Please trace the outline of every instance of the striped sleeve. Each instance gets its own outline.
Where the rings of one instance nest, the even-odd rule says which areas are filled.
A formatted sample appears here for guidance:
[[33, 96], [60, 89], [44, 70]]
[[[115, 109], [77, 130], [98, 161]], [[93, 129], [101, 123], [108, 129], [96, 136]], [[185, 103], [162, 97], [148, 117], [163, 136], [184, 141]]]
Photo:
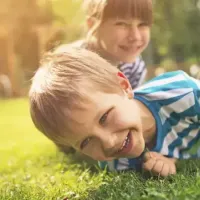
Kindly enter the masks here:
[[167, 156], [172, 157], [183, 159], [193, 158], [199, 156], [200, 132], [199, 126], [200, 118], [200, 81], [188, 76], [185, 72], [181, 71], [174, 72], [168, 72], [156, 77], [135, 91], [135, 97], [140, 100], [145, 104], [146, 104], [153, 114], [156, 120], [157, 128], [157, 141], [155, 146], [152, 150]]
[[131, 85], [133, 89], [139, 86], [144, 82], [146, 75], [147, 71], [145, 63], [141, 56], [139, 57], [137, 57], [136, 61], [133, 63], [122, 63], [119, 67], [119, 69], [123, 72], [130, 82]]

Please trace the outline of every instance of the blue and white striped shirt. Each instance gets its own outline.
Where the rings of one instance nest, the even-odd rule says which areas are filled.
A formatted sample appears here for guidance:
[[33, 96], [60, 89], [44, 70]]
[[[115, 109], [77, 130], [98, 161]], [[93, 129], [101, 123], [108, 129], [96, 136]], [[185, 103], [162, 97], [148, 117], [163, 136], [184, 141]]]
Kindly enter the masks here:
[[[182, 71], [177, 71], [175, 72], [169, 72], [161, 75], [153, 79], [134, 91], [134, 98], [142, 102], [152, 113], [156, 121], [157, 131], [157, 138], [155, 146], [150, 150], [153, 151], [158, 152], [168, 157], [172, 157], [180, 159], [200, 158], [200, 88], [200, 81], [189, 76]], [[127, 158], [121, 158], [116, 160], [108, 162], [102, 162], [99, 164], [103, 167], [107, 166], [111, 170], [137, 169], [141, 167], [142, 159], [138, 158], [129, 159]]]

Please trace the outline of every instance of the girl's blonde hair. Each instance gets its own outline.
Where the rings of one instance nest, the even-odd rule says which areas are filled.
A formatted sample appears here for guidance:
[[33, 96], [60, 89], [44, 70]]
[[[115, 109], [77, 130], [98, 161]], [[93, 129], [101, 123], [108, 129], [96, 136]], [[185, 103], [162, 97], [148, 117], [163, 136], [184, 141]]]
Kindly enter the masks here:
[[89, 89], [110, 93], [123, 93], [118, 83], [117, 74], [118, 70], [96, 54], [83, 48], [74, 47], [70, 45], [66, 48], [64, 53], [51, 53], [45, 56], [40, 67], [33, 78], [32, 85], [29, 93], [30, 105], [30, 111], [32, 119], [36, 127], [49, 138], [58, 144], [66, 144], [65, 132], [69, 132], [73, 133], [73, 129], [71, 126], [71, 122], [75, 121], [71, 117], [73, 110], [77, 108], [82, 109], [82, 105], [90, 99]]
[[88, 19], [89, 18], [94, 18], [95, 22], [92, 28], [89, 30], [87, 39], [90, 40], [92, 36], [94, 36], [98, 30], [98, 29], [103, 22], [110, 18], [121, 18], [119, 19], [128, 18], [135, 18], [140, 19], [145, 22], [151, 26], [153, 21], [153, 15], [152, 0], [84, 0], [84, 2], [83, 7], [86, 13]]

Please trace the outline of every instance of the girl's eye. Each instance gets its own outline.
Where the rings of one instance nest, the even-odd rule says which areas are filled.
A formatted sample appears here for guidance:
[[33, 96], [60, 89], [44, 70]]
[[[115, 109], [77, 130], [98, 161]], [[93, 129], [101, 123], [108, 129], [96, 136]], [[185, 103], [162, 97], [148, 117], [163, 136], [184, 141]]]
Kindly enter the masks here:
[[82, 142], [80, 146], [81, 150], [85, 148], [87, 146], [91, 139], [91, 137], [86, 138], [83, 142]]
[[99, 123], [100, 125], [104, 125], [108, 116], [108, 112], [107, 112], [100, 118]]
[[145, 22], [143, 22], [139, 24], [139, 27], [149, 26], [149, 24]]
[[116, 22], [116, 26], [125, 26], [123, 27], [128, 26], [128, 24], [124, 22]]

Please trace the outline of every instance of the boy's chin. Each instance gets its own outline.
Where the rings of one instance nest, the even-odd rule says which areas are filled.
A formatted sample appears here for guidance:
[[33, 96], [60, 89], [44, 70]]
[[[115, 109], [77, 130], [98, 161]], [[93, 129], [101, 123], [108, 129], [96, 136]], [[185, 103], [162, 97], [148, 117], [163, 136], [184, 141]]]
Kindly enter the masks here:
[[115, 159], [126, 158], [130, 159], [133, 158], [137, 158], [141, 156], [144, 151], [145, 148], [141, 148], [140, 150], [137, 150], [137, 152], [135, 152], [121, 156], [115, 158]]
[[128, 158], [136, 158], [141, 156], [145, 149], [145, 144], [141, 144], [139, 148], [134, 150], [134, 148], [132, 154], [125, 156]]

